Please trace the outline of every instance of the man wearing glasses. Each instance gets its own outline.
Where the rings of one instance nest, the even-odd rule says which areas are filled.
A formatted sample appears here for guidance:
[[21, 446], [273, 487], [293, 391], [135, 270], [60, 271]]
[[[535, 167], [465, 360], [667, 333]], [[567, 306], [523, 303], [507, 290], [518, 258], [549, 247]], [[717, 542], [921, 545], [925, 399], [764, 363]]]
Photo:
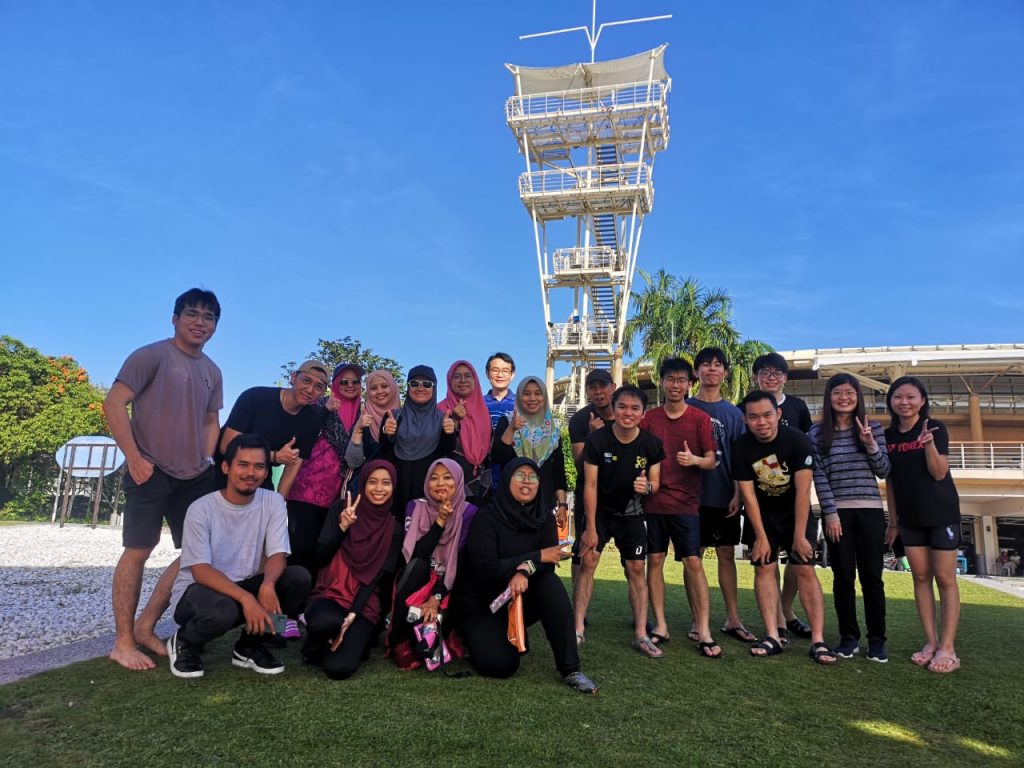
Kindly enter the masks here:
[[222, 311], [213, 292], [193, 288], [176, 299], [172, 315], [173, 337], [142, 347], [131, 354], [121, 368], [102, 406], [111, 432], [126, 461], [127, 471], [123, 479], [126, 501], [122, 531], [124, 550], [114, 572], [112, 592], [116, 636], [110, 659], [130, 670], [154, 669], [155, 664], [138, 646], [162, 656], [167, 652], [154, 632], [155, 624], [168, 606], [173, 582], [179, 571], [177, 558], [162, 574], [142, 614], [135, 620], [145, 563], [160, 538], [164, 518], [168, 522], [175, 548], [180, 548], [186, 510], [193, 501], [215, 489], [212, 459], [219, 429], [218, 413], [223, 403], [221, 370], [202, 351], [215, 331]]
[[[290, 375], [290, 388], [254, 387], [243, 392], [235, 403], [225, 424], [220, 442], [221, 452], [239, 434], [247, 433], [262, 435], [271, 446], [271, 465], [284, 465], [284, 470], [278, 483], [277, 491], [286, 497], [304, 459], [308, 459], [322, 427], [324, 412], [317, 403], [327, 392], [329, 375], [326, 365], [319, 360], [306, 360]], [[269, 472], [261, 487], [274, 490], [273, 482]], [[222, 487], [226, 478], [222, 475]]]
[[[489, 412], [492, 431], [495, 429], [502, 416], [506, 417], [511, 424], [516, 402], [515, 393], [511, 389], [511, 383], [515, 376], [515, 365], [512, 357], [505, 352], [496, 352], [487, 359], [485, 369], [491, 388], [483, 397]], [[491, 467], [492, 488], [498, 488], [500, 484], [502, 466], [494, 462]]]
[[[770, 394], [775, 398], [781, 415], [780, 425], [794, 428], [805, 434], [809, 431], [812, 425], [812, 419], [805, 401], [798, 397], [785, 395], [783, 391], [788, 378], [788, 364], [782, 355], [774, 352], [758, 356], [751, 367], [759, 389]], [[795, 615], [794, 604], [798, 589], [795, 573], [787, 564], [784, 571], [778, 626], [784, 644], [789, 642], [790, 633], [805, 639], [811, 637], [811, 627]]]

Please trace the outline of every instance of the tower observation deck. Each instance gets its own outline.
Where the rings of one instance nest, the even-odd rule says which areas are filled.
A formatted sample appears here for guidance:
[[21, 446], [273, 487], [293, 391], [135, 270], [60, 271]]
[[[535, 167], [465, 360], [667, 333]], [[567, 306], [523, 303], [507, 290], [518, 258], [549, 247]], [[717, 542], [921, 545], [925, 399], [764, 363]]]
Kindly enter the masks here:
[[519, 145], [526, 167], [518, 181], [519, 196], [532, 220], [543, 305], [547, 347], [546, 378], [549, 392], [553, 392], [555, 364], [566, 363], [570, 366], [570, 385], [564, 402], [571, 411], [585, 400], [583, 381], [589, 368], [610, 366], [615, 382], [621, 382], [622, 362], [621, 343], [645, 217], [652, 209], [654, 197], [653, 174], [655, 154], [668, 147], [669, 131], [667, 99], [671, 86], [663, 61], [666, 44], [653, 50], [621, 59], [540, 69], [506, 64], [514, 79], [516, 93], [505, 102], [506, 120]]

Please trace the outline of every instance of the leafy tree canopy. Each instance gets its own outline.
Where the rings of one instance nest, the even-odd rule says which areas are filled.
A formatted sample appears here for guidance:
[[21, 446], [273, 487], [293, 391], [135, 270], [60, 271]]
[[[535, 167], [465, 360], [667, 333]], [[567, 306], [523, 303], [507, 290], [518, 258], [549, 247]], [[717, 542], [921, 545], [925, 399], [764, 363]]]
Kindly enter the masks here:
[[[342, 363], [357, 363], [368, 372], [379, 369], [388, 370], [394, 377], [401, 391], [404, 387], [404, 377], [400, 364], [393, 359], [378, 355], [369, 347], [364, 348], [361, 342], [349, 336], [335, 340], [319, 339], [315, 350], [308, 355], [306, 359], [313, 358], [323, 361], [330, 370]], [[302, 361], [290, 361], [281, 366], [285, 379], [292, 373]]]

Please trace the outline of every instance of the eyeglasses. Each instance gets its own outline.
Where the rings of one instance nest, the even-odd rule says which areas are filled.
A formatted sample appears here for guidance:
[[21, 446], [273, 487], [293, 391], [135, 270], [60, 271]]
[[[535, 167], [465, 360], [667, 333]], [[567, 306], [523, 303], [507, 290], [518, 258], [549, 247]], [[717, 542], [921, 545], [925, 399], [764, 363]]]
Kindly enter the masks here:
[[351, 379], [338, 379], [337, 383], [342, 386], [352, 386], [360, 384], [361, 380], [357, 378]]
[[671, 385], [677, 385], [686, 386], [690, 384], [690, 380], [685, 377], [666, 377], [661, 380], [666, 384]]
[[422, 380], [414, 379], [409, 381], [409, 387], [412, 388], [432, 389], [434, 386], [434, 382], [430, 380]]
[[180, 316], [190, 322], [198, 322], [200, 321], [208, 325], [215, 325], [217, 321], [217, 317], [212, 312], [203, 312], [193, 309], [185, 309]]
[[540, 482], [537, 474], [533, 473], [527, 473], [522, 471], [518, 471], [513, 474], [513, 479], [518, 482], [531, 484]]
[[303, 374], [299, 374], [296, 379], [296, 383], [300, 386], [305, 387], [311, 387], [316, 391], [322, 393], [326, 391], [327, 387], [326, 383]]
[[472, 381], [474, 377], [472, 373], [456, 373], [452, 375], [452, 381]]
[[858, 394], [853, 390], [837, 390], [839, 389], [831, 391], [830, 395], [832, 398], [841, 399], [841, 398], [856, 399]]
[[512, 372], [512, 368], [508, 367], [504, 368], [498, 368], [492, 367], [487, 370], [492, 375], [510, 375]]
[[762, 377], [768, 379], [779, 379], [785, 377], [787, 374], [783, 372], [772, 369], [762, 369], [757, 372], [756, 376], [760, 378]]

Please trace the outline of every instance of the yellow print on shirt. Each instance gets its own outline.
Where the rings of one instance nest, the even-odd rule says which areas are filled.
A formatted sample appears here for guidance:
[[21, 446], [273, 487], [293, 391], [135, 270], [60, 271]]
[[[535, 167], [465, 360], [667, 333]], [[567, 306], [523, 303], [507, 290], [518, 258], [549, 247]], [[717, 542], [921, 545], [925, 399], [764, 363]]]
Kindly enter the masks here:
[[773, 453], [754, 463], [753, 468], [758, 481], [758, 487], [765, 494], [769, 496], [777, 496], [785, 494], [789, 488], [791, 480], [788, 465], [779, 461], [777, 455]]
[[648, 465], [648, 461], [647, 457], [643, 456], [637, 456], [635, 463], [635, 469], [639, 470], [646, 469]]

